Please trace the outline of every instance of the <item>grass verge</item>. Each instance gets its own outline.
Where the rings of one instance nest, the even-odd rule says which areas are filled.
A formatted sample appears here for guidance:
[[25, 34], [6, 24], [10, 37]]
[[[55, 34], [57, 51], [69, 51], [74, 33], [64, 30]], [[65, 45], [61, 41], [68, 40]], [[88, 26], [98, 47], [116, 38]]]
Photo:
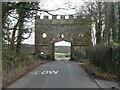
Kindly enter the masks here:
[[83, 61], [85, 62], [81, 65], [86, 71], [89, 75], [95, 78], [99, 78], [104, 80], [113, 81], [118, 81], [118, 80], [117, 76], [109, 74], [110, 73], [106, 72], [99, 67], [92, 64], [88, 61]]
[[48, 61], [34, 61], [30, 63], [26, 66], [28, 67], [20, 67], [13, 71], [12, 73], [13, 73], [10, 77], [10, 79], [2, 80], [2, 88], [6, 88], [10, 86], [11, 84], [24, 76], [32, 70], [39, 66], [40, 65], [45, 63]]

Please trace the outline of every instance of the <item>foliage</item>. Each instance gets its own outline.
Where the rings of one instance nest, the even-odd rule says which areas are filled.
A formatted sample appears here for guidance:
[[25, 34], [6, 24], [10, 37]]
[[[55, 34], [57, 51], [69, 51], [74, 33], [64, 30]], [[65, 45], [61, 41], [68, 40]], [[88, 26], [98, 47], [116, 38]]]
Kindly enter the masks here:
[[[14, 82], [16, 80], [23, 75], [27, 73], [31, 70], [37, 66], [41, 64], [41, 61], [37, 61], [35, 57], [34, 59], [34, 55], [33, 57], [32, 54], [28, 53], [19, 53], [19, 55], [14, 53], [13, 51], [3, 51], [2, 62], [2, 67], [3, 65], [2, 70], [2, 75], [3, 75], [2, 79], [2, 83], [3, 87], [9, 84]], [[44, 63], [43, 61], [42, 63]]]
[[113, 48], [112, 57], [112, 61], [114, 65], [117, 76], [118, 74], [119, 81], [120, 79], [120, 47], [116, 47], [118, 48]]
[[109, 81], [107, 80], [114, 81], [118, 81], [118, 80], [117, 76], [113, 75], [108, 72], [105, 72], [102, 68], [91, 63], [87, 60], [85, 63], [85, 60], [83, 65], [82, 63], [82, 67], [87, 71], [87, 73], [93, 77], [103, 79]]
[[70, 54], [71, 53], [55, 53], [55, 57], [58, 58], [64, 58], [71, 57]]
[[58, 53], [66, 53], [70, 52], [70, 46], [55, 46], [55, 52]]
[[33, 56], [35, 59], [36, 60], [42, 60], [40, 61], [48, 60], [52, 60], [51, 55], [47, 55], [49, 54], [45, 55], [37, 54]]
[[91, 68], [95, 69], [93, 70], [100, 73], [101, 72], [103, 72], [103, 69], [99, 66], [97, 66], [93, 64], [91, 64]]
[[109, 60], [111, 59], [111, 56], [109, 52], [109, 48], [104, 46], [105, 45], [97, 45], [95, 46], [90, 48], [89, 55], [90, 55], [90, 59], [91, 63], [92, 63], [103, 68], [106, 72], [107, 71], [109, 67], [108, 68], [109, 64]]
[[[14, 52], [10, 51], [5, 51], [7, 52], [3, 52], [2, 55], [3, 62], [3, 66], [7, 66], [5, 68], [8, 67], [8, 68], [11, 67], [16, 68], [20, 66], [20, 65], [25, 63], [26, 59], [27, 61], [28, 59], [29, 58], [24, 55], [16, 55]], [[3, 68], [3, 69], [4, 69], [4, 68]]]
[[[38, 7], [38, 2], [12, 2], [14, 3], [10, 2], [3, 2], [2, 4], [3, 10], [4, 8], [3, 13], [4, 15], [2, 16], [3, 20], [3, 43], [9, 43], [10, 45], [10, 49], [12, 50], [16, 50], [16, 53], [19, 53], [21, 46], [22, 41], [29, 38], [30, 37], [33, 30], [33, 27], [30, 25], [27, 24], [29, 23], [33, 24], [33, 19], [36, 14], [37, 11], [36, 10], [32, 10], [38, 8], [37, 5]], [[16, 47], [14, 47], [14, 46], [16, 42]]]
[[118, 76], [119, 78], [120, 72], [120, 47], [110, 46], [106, 46], [102, 44], [98, 44], [100, 45], [97, 45], [93, 47], [92, 46], [89, 50], [89, 54], [90, 62], [95, 65], [102, 68], [104, 71]]
[[118, 2], [96, 2], [97, 1], [95, 0], [95, 2], [88, 2], [84, 2], [84, 6], [82, 6], [79, 12], [79, 16], [80, 15], [88, 14], [91, 15], [94, 27], [93, 34], [94, 38], [95, 36], [94, 40], [94, 44], [96, 41], [96, 44], [98, 44], [102, 42], [107, 43], [105, 44], [109, 44], [110, 40], [112, 39], [113, 41], [118, 42], [120, 41], [120, 1]]
[[71, 53], [67, 53], [66, 52], [65, 57], [71, 57], [70, 54]]

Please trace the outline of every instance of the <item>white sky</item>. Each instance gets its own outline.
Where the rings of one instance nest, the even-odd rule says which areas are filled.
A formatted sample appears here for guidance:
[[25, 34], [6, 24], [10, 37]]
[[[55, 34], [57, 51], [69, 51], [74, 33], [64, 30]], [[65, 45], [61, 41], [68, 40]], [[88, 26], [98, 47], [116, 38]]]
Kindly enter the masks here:
[[56, 41], [55, 46], [71, 46], [71, 43], [64, 41], [59, 41], [61, 42], [57, 42]]
[[[41, 5], [39, 5], [43, 8], [42, 9], [50, 10], [54, 10], [58, 8], [79, 8], [79, 6], [83, 4], [83, 1], [81, 0], [41, 0]], [[51, 12], [54, 14], [65, 15], [70, 14], [74, 14], [77, 12], [75, 10], [71, 9], [69, 10], [60, 10], [55, 12]], [[24, 44], [34, 44], [34, 39], [35, 35], [33, 32], [31, 36], [29, 39], [23, 41]], [[63, 41], [62, 42], [57, 44], [58, 45], [62, 45], [67, 46], [65, 45], [69, 46], [70, 44], [71, 43], [67, 43]], [[69, 5], [68, 3], [69, 1]]]
[[83, 1], [81, 0], [42, 0], [41, 3], [42, 9], [53, 10], [57, 9], [58, 8], [69, 8], [69, 9], [70, 10], [60, 10], [56, 12], [57, 11], [51, 13], [62, 15], [67, 14], [73, 14], [77, 12], [73, 9], [70, 9], [70, 8], [78, 8], [79, 6], [79, 5], [83, 4]]

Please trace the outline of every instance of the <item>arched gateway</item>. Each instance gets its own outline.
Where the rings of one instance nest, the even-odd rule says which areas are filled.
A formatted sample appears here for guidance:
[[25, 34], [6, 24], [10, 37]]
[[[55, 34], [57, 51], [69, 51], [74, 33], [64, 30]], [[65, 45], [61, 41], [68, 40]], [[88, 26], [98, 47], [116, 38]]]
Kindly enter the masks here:
[[69, 16], [69, 18], [67, 19], [65, 19], [65, 16], [60, 16], [60, 19], [57, 19], [57, 16], [52, 16], [52, 19], [49, 19], [48, 16], [44, 16], [44, 18], [42, 19], [40, 19], [40, 16], [36, 16], [35, 23], [35, 54], [41, 54], [39, 53], [44, 52], [44, 55], [50, 59], [54, 60], [54, 43], [62, 40], [67, 41], [71, 43], [71, 59], [74, 59], [81, 58], [81, 57], [80, 53], [84, 53], [82, 54], [86, 53], [84, 52], [86, 47], [92, 45], [91, 38], [91, 26], [92, 22], [91, 21], [91, 17], [89, 16], [83, 16], [85, 17], [77, 16], [75, 19], [73, 16]]

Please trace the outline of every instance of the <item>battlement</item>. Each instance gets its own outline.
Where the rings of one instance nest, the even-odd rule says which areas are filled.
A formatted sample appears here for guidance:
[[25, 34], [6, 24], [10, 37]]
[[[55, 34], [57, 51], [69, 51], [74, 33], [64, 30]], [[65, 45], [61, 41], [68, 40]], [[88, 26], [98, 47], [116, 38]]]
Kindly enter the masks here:
[[54, 16], [51, 15], [49, 16], [36, 16], [36, 22], [40, 24], [72, 24], [76, 23], [74, 24], [78, 23], [78, 24], [86, 22], [89, 23], [90, 22], [91, 24], [91, 17], [90, 16], [86, 16], [82, 17], [83, 16], [78, 16], [68, 15], [70, 16], [60, 15], [61, 16], [53, 15]]
[[81, 17], [83, 16], [78, 16], [68, 15], [70, 16], [66, 15], [68, 16], [64, 15], [58, 15], [60, 16], [56, 15], [51, 15], [47, 16], [36, 16], [37, 18], [42, 19], [50, 19], [48, 20], [55, 19], [81, 19], [79, 18], [84, 19], [85, 19], [89, 17], [91, 16], [87, 16]]
[[67, 16], [63, 15], [57, 16], [58, 15], [54, 15], [52, 16], [40, 16], [40, 19], [75, 19], [75, 16]]

